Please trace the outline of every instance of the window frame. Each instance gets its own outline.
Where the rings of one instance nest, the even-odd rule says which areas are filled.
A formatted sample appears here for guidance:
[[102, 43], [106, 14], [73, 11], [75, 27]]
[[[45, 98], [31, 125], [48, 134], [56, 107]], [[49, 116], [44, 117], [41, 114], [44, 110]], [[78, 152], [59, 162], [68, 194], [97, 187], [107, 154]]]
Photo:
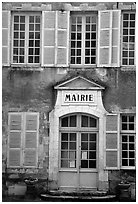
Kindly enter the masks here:
[[[136, 166], [136, 115], [134, 114], [123, 114], [123, 112], [120, 116], [120, 120], [121, 118], [120, 123], [120, 165], [121, 169], [135, 170]], [[128, 139], [129, 136], [133, 136], [134, 134], [134, 151], [133, 149], [135, 157], [131, 159], [135, 159], [135, 165], [133, 166], [123, 166], [122, 163], [122, 136], [125, 136], [123, 135], [127, 136]], [[122, 130], [122, 116], [128, 116], [126, 117], [133, 116], [134, 116], [134, 130]], [[128, 160], [130, 159], [128, 155], [127, 161]], [[127, 149], [128, 154], [129, 153], [129, 149]], [[129, 141], [126, 143], [129, 144]], [[129, 123], [130, 122], [126, 123], [129, 124]]]
[[[83, 113], [71, 113], [73, 114], [68, 114], [61, 117], [60, 116], [59, 123], [59, 148], [60, 152], [59, 157], [59, 167], [60, 171], [69, 170], [77, 170], [78, 166], [78, 159], [80, 163], [82, 159], [78, 153], [79, 151], [81, 155], [81, 151], [82, 153], [81, 144], [81, 133], [91, 134], [95, 133], [96, 135], [96, 160], [96, 168], [82, 168], [79, 170], [84, 171], [93, 171], [97, 170], [98, 164], [98, 141], [99, 123], [98, 118], [92, 115]], [[76, 135], [76, 149], [73, 151], [76, 151], [76, 157], [75, 159], [76, 163], [76, 167], [73, 168], [69, 167], [62, 167], [61, 164], [61, 150], [62, 152], [61, 146], [62, 138], [61, 140], [62, 133], [67, 133], [69, 135], [71, 133], [75, 133]], [[65, 117], [69, 117], [72, 116], [76, 116], [76, 127], [62, 127], [62, 119]], [[87, 116], [88, 118], [94, 118], [96, 121], [96, 126], [94, 127], [82, 127], [82, 116]], [[86, 151], [89, 152], [89, 150]], [[88, 161], [90, 160], [88, 159], [87, 159]], [[89, 120], [91, 119], [87, 119]], [[91, 142], [90, 140], [89, 142]], [[89, 125], [89, 122], [88, 123]], [[68, 149], [69, 151], [69, 148]], [[69, 155], [69, 152], [68, 153]]]
[[[120, 48], [121, 52], [121, 67], [124, 68], [128, 68], [126, 67], [131, 68], [129, 67], [135, 68], [136, 66], [136, 12], [134, 11], [126, 10], [128, 11], [123, 11], [121, 17], [121, 50]], [[123, 27], [124, 29], [123, 24], [123, 14], [135, 14], [135, 28], [134, 26], [135, 30], [135, 35], [134, 50], [134, 65], [128, 65], [130, 64], [124, 65], [123, 62]], [[128, 56], [127, 59], [129, 60]], [[129, 29], [131, 28], [129, 27], [128, 27]], [[128, 52], [130, 51], [129, 49]], [[127, 36], [129, 36], [128, 34]]]
[[[39, 67], [41, 65], [42, 51], [42, 12], [38, 11], [32, 12], [29, 11], [29, 12], [24, 11], [26, 12], [21, 11], [20, 13], [17, 12], [13, 12], [11, 16], [12, 16], [11, 21], [12, 19], [11, 28], [12, 26], [11, 33], [11, 40], [12, 38], [11, 43], [11, 66], [20, 67]], [[25, 16], [25, 43], [24, 50], [25, 48], [24, 59], [24, 63], [17, 63], [13, 62], [13, 51], [14, 45], [13, 47], [14, 31], [14, 16], [16, 15], [21, 16]], [[39, 15], [40, 17], [40, 44], [39, 49], [40, 49], [39, 53], [40, 51], [39, 58], [39, 63], [30, 63], [28, 62], [29, 44], [29, 16], [36, 16]], [[21, 46], [17, 47], [20, 48], [20, 47]], [[36, 46], [32, 47], [35, 48], [35, 47]]]
[[[93, 67], [97, 66], [98, 58], [98, 13], [95, 11], [89, 12], [89, 11], [82, 14], [82, 12], [78, 12], [80, 11], [76, 12], [71, 12], [70, 17], [70, 33], [69, 40], [70, 38], [69, 51], [69, 55], [70, 67], [79, 67], [77, 68], [84, 67]], [[85, 51], [86, 47], [85, 46], [85, 34], [87, 33], [83, 31], [85, 31], [85, 27], [86, 23], [85, 22], [86, 16], [95, 16], [96, 18], [96, 43], [95, 50], [96, 48], [95, 64], [85, 64], [85, 56], [86, 58]], [[81, 39], [82, 44], [81, 51], [82, 49], [81, 58], [81, 62], [83, 63], [79, 64], [72, 64], [71, 61], [71, 32], [72, 20], [72, 16], [76, 16], [74, 17], [81, 16], [82, 18], [82, 33], [81, 31], [82, 35], [82, 41]], [[91, 50], [91, 47], [90, 48]], [[76, 59], [76, 56], [75, 57]]]

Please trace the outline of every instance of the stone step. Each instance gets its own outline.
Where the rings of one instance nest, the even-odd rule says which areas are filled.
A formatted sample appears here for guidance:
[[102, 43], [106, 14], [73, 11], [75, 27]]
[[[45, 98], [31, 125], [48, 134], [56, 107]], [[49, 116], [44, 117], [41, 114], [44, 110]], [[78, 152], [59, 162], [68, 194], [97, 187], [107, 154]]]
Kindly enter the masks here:
[[82, 194], [78, 195], [55, 195], [45, 194], [41, 194], [40, 197], [43, 200], [66, 200], [64, 201], [68, 200], [72, 201], [74, 200], [78, 201], [76, 200], [81, 201], [88, 200], [88, 201], [92, 200], [97, 201], [107, 201], [112, 200], [116, 198], [116, 195], [101, 195], [103, 196], [98, 195], [94, 196], [95, 195], [80, 195]]

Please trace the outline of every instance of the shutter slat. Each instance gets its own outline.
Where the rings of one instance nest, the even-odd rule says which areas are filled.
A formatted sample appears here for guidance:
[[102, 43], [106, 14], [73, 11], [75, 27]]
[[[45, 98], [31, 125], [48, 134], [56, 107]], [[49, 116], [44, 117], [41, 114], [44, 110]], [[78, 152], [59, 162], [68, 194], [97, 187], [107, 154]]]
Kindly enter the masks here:
[[31, 166], [29, 167], [35, 167], [36, 165], [36, 150], [25, 150], [24, 161], [24, 166], [29, 166], [27, 167]]
[[37, 144], [36, 145], [37, 139], [37, 133], [35, 132], [26, 132], [25, 141], [25, 147], [28, 148], [36, 148]]
[[37, 128], [37, 115], [32, 114], [34, 115], [28, 115], [27, 113], [26, 118], [26, 130], [36, 130]]
[[118, 143], [119, 131], [118, 124], [119, 126], [118, 121], [118, 115], [116, 114], [107, 114], [106, 119], [106, 168], [110, 168], [110, 169], [114, 168], [118, 169], [119, 165], [118, 155], [119, 147]]
[[117, 152], [115, 151], [107, 151], [106, 154], [106, 167], [117, 167]]
[[20, 167], [21, 163], [20, 165], [20, 161], [21, 157], [20, 152], [21, 154], [20, 149], [10, 149], [9, 152], [9, 163], [8, 161], [9, 165], [7, 166], [12, 167]]
[[9, 53], [10, 49], [9, 51], [10, 45], [10, 11], [8, 11], [4, 10], [3, 12], [2, 10], [2, 65], [4, 66], [8, 66], [10, 65], [10, 61], [9, 57], [10, 55]]
[[55, 64], [55, 13], [57, 12], [53, 11], [43, 11], [42, 14], [42, 47], [42, 66], [54, 66]]
[[10, 130], [21, 130], [21, 115], [17, 114], [12, 114], [10, 118]]
[[10, 136], [9, 141], [9, 147], [12, 148], [20, 148], [21, 146], [21, 132], [11, 132], [9, 138]]

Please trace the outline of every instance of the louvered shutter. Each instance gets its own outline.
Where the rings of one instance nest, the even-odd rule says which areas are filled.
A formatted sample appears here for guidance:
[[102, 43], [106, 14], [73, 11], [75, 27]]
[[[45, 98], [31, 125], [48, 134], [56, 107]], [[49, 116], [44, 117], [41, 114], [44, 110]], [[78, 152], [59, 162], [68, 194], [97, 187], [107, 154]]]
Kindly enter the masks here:
[[57, 11], [56, 14], [56, 40], [55, 38], [56, 42], [56, 57], [55, 61], [56, 60], [55, 64], [58, 66], [64, 66], [64, 67], [68, 66], [68, 55], [69, 39], [69, 11], [63, 11], [65, 12]]
[[117, 169], [119, 166], [119, 156], [118, 158], [119, 150], [119, 124], [118, 115], [116, 114], [107, 114], [106, 121], [106, 168], [115, 169]]
[[25, 116], [25, 138], [24, 155], [24, 166], [27, 167], [36, 167], [37, 165], [37, 158], [38, 136], [39, 122], [38, 113], [26, 113]]
[[9, 126], [8, 137], [8, 150], [7, 163], [8, 167], [21, 167], [22, 165], [22, 154], [21, 149], [22, 151], [22, 139], [23, 121], [23, 117], [22, 113], [10, 113], [9, 115], [8, 128]]
[[110, 58], [111, 50], [110, 52], [111, 46], [110, 47], [111, 42], [110, 38], [111, 34], [111, 12], [109, 11], [99, 11], [99, 30], [98, 28], [99, 33], [98, 48], [98, 66], [100, 67], [104, 66], [106, 67], [110, 66], [111, 62], [110, 63]]
[[2, 65], [5, 66], [9, 66], [10, 64], [10, 52], [9, 54], [10, 50], [10, 11], [4, 10], [2, 12]]
[[43, 11], [42, 14], [42, 66], [54, 66], [55, 62], [55, 18], [56, 12], [54, 11]]
[[119, 10], [113, 10], [112, 13], [112, 43], [111, 58], [111, 66], [115, 67], [119, 67], [120, 65], [120, 31], [121, 15], [121, 11]]
[[108, 10], [104, 11], [99, 11], [99, 27], [98, 31], [99, 36], [98, 45], [98, 66], [101, 67], [108, 67], [115, 66], [115, 67], [119, 66], [120, 60], [119, 58], [120, 54], [120, 10]]

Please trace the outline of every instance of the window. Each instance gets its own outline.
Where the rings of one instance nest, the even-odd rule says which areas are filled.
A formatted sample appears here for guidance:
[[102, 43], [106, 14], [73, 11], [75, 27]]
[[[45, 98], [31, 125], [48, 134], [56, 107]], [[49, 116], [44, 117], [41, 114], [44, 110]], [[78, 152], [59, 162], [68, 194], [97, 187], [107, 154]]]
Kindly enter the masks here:
[[96, 50], [97, 32], [97, 19], [96, 15], [72, 15], [71, 18], [71, 64], [82, 65], [92, 65], [96, 64]]
[[126, 168], [135, 167], [135, 116], [133, 115], [122, 115], [121, 120], [121, 166]]
[[135, 65], [135, 13], [130, 13], [126, 12], [128, 13], [123, 13], [123, 23], [122, 40], [122, 65]]
[[13, 55], [12, 62], [15, 64], [29, 64], [33, 63], [37, 64], [40, 63], [40, 37], [41, 17], [39, 16], [41, 15], [32, 13], [33, 14], [27, 14], [19, 13], [13, 15], [13, 52], [12, 57]]
[[80, 164], [80, 168], [84, 169], [94, 169], [96, 168], [96, 164], [97, 158], [96, 160], [97, 144], [97, 132], [98, 130], [97, 119], [93, 117], [81, 114], [76, 114], [78, 115], [74, 115], [64, 116], [61, 120], [60, 128], [61, 136], [61, 165], [60, 163], [61, 168], [78, 168], [78, 159]]
[[9, 129], [8, 136], [8, 163], [7, 163], [9, 168], [21, 168], [26, 167], [30, 168], [38, 166], [37, 165], [37, 157], [38, 139], [39, 119], [39, 114], [37, 113], [28, 113], [23, 112], [25, 113], [9, 113], [9, 120], [8, 124]]

